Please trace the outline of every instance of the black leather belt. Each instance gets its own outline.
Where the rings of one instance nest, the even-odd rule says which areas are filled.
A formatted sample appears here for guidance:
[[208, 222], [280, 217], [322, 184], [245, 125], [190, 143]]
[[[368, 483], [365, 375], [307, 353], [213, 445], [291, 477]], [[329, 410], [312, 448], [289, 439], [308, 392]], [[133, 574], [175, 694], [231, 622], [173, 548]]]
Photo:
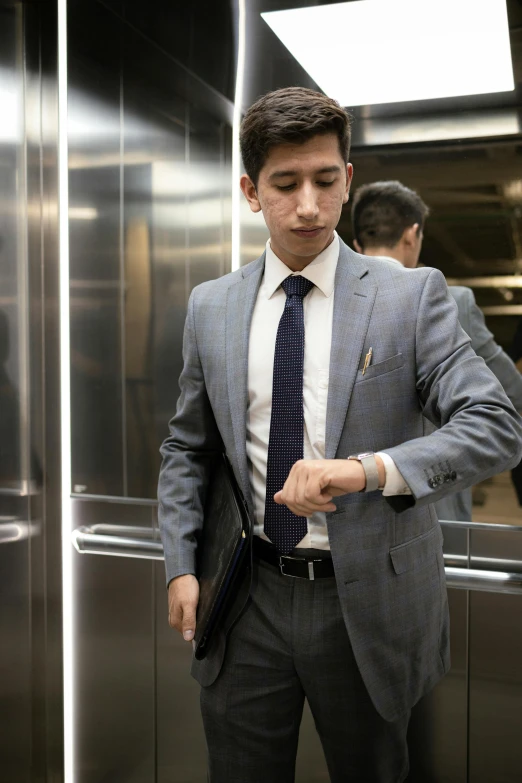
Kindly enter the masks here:
[[276, 547], [254, 535], [253, 542], [253, 552], [254, 556], [278, 568], [283, 576], [311, 580], [334, 577], [334, 571], [333, 562], [330, 556], [325, 556], [324, 558], [302, 557], [286, 555], [281, 555], [278, 551]]

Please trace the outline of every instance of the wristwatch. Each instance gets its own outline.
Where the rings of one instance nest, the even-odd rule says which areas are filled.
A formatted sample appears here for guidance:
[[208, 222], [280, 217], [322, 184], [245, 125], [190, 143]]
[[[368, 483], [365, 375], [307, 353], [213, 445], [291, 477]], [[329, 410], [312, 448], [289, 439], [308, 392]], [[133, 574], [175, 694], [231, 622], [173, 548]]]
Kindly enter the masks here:
[[369, 492], [377, 490], [379, 487], [379, 477], [377, 465], [374, 452], [366, 452], [355, 455], [350, 455], [347, 460], [356, 460], [361, 463], [365, 473], [366, 479], [366, 487], [360, 492]]

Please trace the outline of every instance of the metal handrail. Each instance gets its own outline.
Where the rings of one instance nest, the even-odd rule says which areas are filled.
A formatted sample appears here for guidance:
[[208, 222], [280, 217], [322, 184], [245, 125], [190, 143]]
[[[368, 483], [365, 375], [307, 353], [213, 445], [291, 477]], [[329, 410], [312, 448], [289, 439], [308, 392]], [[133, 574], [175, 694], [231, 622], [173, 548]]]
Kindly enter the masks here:
[[[164, 560], [163, 548], [157, 531], [150, 528], [99, 524], [89, 527], [81, 527], [73, 531], [72, 536], [73, 544], [79, 553], [117, 556], [156, 560]], [[467, 567], [468, 556], [444, 555], [445, 562], [461, 562], [463, 566], [446, 565], [445, 569], [447, 586], [451, 588], [513, 594], [522, 594], [522, 562], [490, 558], [472, 558], [469, 562], [488, 566], [480, 569]], [[520, 569], [520, 573], [505, 570], [507, 567]]]
[[[128, 527], [121, 527], [110, 525], [97, 525], [89, 527], [80, 527], [72, 532], [72, 542], [78, 552], [82, 553], [128, 557], [143, 559], [163, 560], [164, 556], [161, 542], [150, 528]], [[122, 532], [126, 535], [110, 535], [111, 530]], [[132, 530], [133, 536], [127, 535]]]
[[522, 574], [522, 560], [505, 559], [462, 554], [462, 555], [444, 553], [444, 562], [446, 567], [453, 567], [461, 570], [470, 568], [494, 572], [512, 572]]
[[514, 525], [502, 523], [490, 523], [469, 521], [447, 520], [438, 520], [442, 528], [448, 527], [447, 528], [471, 530], [501, 531], [508, 532], [522, 532], [522, 525]]
[[27, 539], [36, 534], [39, 529], [39, 525], [35, 522], [29, 522], [22, 520], [15, 516], [0, 516], [0, 545], [3, 544], [15, 543]]
[[522, 574], [513, 573], [498, 571], [491, 571], [476, 569], [445, 567], [446, 579], [447, 586], [453, 588], [469, 590], [475, 590], [508, 594], [522, 594]]

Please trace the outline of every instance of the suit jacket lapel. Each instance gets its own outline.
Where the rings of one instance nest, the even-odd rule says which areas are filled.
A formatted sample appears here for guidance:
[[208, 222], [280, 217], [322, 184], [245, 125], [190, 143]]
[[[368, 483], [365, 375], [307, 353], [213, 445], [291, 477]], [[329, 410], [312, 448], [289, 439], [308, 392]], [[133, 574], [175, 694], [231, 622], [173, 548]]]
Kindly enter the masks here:
[[354, 253], [341, 241], [339, 259], [335, 277], [334, 304], [326, 427], [326, 459], [335, 458], [341, 434], [344, 426], [351, 395], [356, 376], [377, 290], [365, 277], [368, 271], [368, 266], [360, 256]]
[[250, 328], [254, 306], [264, 270], [265, 254], [242, 270], [243, 278], [229, 288], [227, 299], [226, 324], [226, 365], [228, 397], [238, 467], [245, 497], [250, 506], [252, 505], [246, 450], [246, 421], [248, 402], [248, 353]]

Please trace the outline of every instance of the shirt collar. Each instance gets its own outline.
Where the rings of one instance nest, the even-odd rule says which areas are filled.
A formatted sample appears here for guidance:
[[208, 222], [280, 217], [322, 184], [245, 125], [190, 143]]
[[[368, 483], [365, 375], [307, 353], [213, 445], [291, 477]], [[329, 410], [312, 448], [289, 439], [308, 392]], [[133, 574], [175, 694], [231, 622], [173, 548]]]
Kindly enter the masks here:
[[[334, 283], [340, 247], [338, 234], [334, 230], [334, 237], [332, 241], [305, 269], [298, 273], [312, 282], [322, 292], [325, 297], [330, 297], [334, 289]], [[270, 240], [268, 240], [266, 246], [265, 266], [263, 287], [266, 298], [270, 299], [285, 279], [292, 273], [288, 266], [281, 261], [271, 248]]]

